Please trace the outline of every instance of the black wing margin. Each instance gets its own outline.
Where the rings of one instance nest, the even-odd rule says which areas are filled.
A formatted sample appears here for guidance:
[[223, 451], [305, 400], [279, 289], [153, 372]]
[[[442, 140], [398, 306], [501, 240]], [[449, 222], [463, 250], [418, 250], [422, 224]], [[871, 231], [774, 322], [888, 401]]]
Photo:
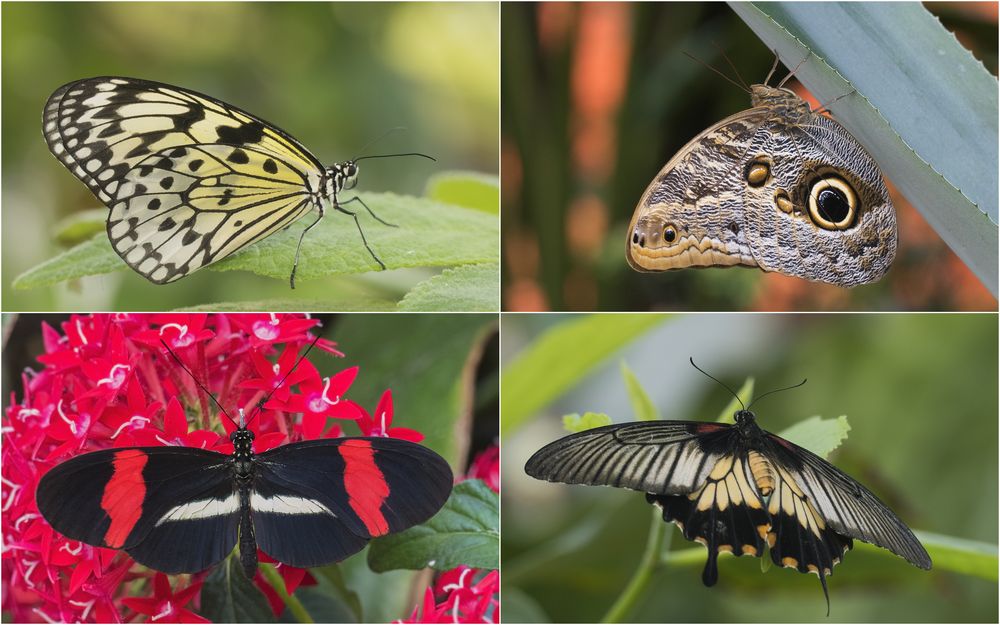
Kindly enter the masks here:
[[840, 534], [884, 548], [922, 569], [929, 570], [932, 565], [931, 558], [906, 524], [877, 497], [861, 484], [828, 462], [809, 451], [770, 433], [769, 437], [774, 444], [774, 458], [787, 470], [826, 523]]

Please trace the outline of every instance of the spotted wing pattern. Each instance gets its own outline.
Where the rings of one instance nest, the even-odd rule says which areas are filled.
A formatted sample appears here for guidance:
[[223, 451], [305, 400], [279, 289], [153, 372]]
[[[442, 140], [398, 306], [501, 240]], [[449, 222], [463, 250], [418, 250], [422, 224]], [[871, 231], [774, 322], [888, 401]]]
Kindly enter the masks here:
[[113, 247], [128, 265], [154, 283], [167, 283], [187, 275], [285, 227], [319, 205], [324, 184], [324, 168], [299, 142], [268, 122], [211, 97], [165, 84], [131, 78], [99, 77], [68, 83], [51, 95], [44, 109], [43, 128], [51, 152], [111, 209], [106, 228]]

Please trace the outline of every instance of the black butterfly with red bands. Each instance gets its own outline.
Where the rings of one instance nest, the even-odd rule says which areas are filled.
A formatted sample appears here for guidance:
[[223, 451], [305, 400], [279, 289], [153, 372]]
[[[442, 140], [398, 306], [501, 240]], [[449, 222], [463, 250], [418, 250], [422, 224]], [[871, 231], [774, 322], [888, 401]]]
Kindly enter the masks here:
[[662, 509], [664, 520], [678, 525], [686, 539], [706, 545], [709, 554], [702, 576], [705, 586], [713, 586], [718, 578], [717, 558], [719, 551], [762, 558], [766, 548], [777, 565], [819, 575], [830, 610], [826, 579], [856, 539], [883, 547], [922, 569], [931, 569], [931, 558], [909, 528], [882, 502], [865, 487], [817, 455], [759, 427], [751, 410], [736, 411], [734, 425], [687, 421], [653, 421], [616, 424], [573, 434], [546, 445], [529, 459], [524, 470], [533, 477], [554, 482], [620, 487], [645, 492], [648, 501]]
[[407, 529], [428, 520], [444, 505], [452, 490], [453, 476], [448, 462], [431, 450], [406, 440], [377, 437], [349, 437], [296, 442], [255, 454], [253, 448], [254, 433], [248, 429], [241, 409], [239, 426], [229, 435], [235, 449], [231, 455], [193, 447], [133, 447], [106, 449], [71, 458], [48, 471], [39, 482], [35, 497], [41, 514], [59, 534], [95, 546], [124, 550], [139, 563], [168, 574], [199, 572], [225, 559], [239, 540], [241, 565], [249, 579], [256, 573], [258, 547], [277, 561], [296, 567], [312, 567], [339, 561], [361, 550], [371, 538]]

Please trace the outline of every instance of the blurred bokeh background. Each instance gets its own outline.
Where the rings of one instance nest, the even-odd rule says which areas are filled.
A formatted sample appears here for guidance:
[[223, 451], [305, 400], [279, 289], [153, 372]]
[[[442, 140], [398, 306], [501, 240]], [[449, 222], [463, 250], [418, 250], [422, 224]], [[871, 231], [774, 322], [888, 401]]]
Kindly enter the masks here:
[[[900, 245], [892, 270], [880, 283], [850, 290], [747, 269], [676, 271], [642, 275], [630, 269], [624, 259], [625, 229], [643, 190], [672, 155], [693, 137], [722, 118], [749, 107], [748, 95], [685, 54], [732, 74], [721, 54], [729, 56], [746, 82], [762, 82], [773, 61], [773, 55], [725, 3], [504, 3], [502, 7], [502, 129], [503, 303], [507, 310], [843, 310], [996, 310], [996, 301], [903, 197], [889, 184], [898, 217]], [[994, 75], [997, 71], [997, 3], [924, 3]], [[788, 83], [807, 99], [812, 98], [792, 81]]]
[[[169, 309], [204, 301], [206, 292], [216, 301], [288, 296], [287, 284], [241, 272], [199, 272], [169, 286], [154, 286], [128, 269], [51, 289], [12, 291], [13, 278], [64, 249], [52, 237], [59, 221], [102, 204], [49, 153], [41, 133], [42, 108], [49, 95], [62, 84], [82, 77], [113, 75], [140, 77], [183, 86], [231, 103], [276, 124], [301, 141], [325, 164], [351, 158], [391, 128], [404, 127], [367, 148], [369, 153], [420, 151], [435, 156], [437, 164], [415, 159], [369, 160], [359, 181], [358, 191], [387, 191], [422, 196], [427, 178], [442, 170], [470, 170], [494, 175], [498, 173], [499, 17], [497, 5], [469, 3], [23, 3], [2, 5], [2, 134], [3, 216], [2, 292], [6, 310]], [[332, 289], [371, 294], [402, 292], [434, 272], [419, 270], [400, 270], [301, 284], [295, 295], [319, 299]]]
[[[567, 413], [604, 412], [616, 422], [635, 420], [620, 363], [633, 372], [665, 420], [714, 420], [732, 398], [726, 390], [691, 367], [687, 357], [735, 389], [752, 375], [757, 395], [808, 379], [803, 387], [769, 396], [754, 406], [760, 426], [775, 433], [814, 415], [829, 419], [845, 415], [852, 429], [828, 459], [876, 493], [919, 535], [936, 561], [928, 573], [885, 551], [857, 543], [829, 578], [831, 607], [829, 620], [818, 578], [775, 567], [762, 574], [760, 559], [721, 557], [719, 585], [708, 589], [700, 582], [706, 548], [684, 540], [672, 524], [666, 529], [671, 551], [696, 550], [694, 561], [662, 565], [623, 622], [994, 622], [998, 608], [996, 545], [998, 529], [998, 332], [996, 315], [799, 315], [745, 314], [620, 315], [505, 315], [502, 324], [502, 538], [504, 622], [600, 622], [640, 563], [654, 513], [641, 494], [622, 489], [555, 484], [532, 479], [522, 471], [527, 458], [545, 444], [567, 434], [559, 418]], [[966, 539], [971, 550], [947, 562], [939, 546]], [[968, 566], [981, 555], [986, 562], [977, 574], [958, 574], [953, 565]]]

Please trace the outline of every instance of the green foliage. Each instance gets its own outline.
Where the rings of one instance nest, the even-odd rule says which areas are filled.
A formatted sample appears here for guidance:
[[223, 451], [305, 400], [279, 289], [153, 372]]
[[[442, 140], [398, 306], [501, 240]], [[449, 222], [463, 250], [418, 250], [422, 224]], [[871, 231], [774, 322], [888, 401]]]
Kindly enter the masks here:
[[500, 206], [500, 197], [499, 180], [497, 176], [465, 171], [450, 171], [434, 174], [428, 181], [425, 196], [430, 199], [443, 203], [455, 205], [478, 210], [492, 214], [499, 214]]
[[263, 594], [243, 573], [238, 558], [232, 556], [225, 559], [220, 565], [213, 568], [205, 579], [201, 594], [201, 615], [213, 622], [246, 623], [274, 622], [274, 616]]
[[[371, 246], [387, 268], [447, 266], [495, 261], [499, 256], [497, 219], [479, 212], [412, 197], [369, 193], [361, 196], [375, 214], [399, 227], [387, 227], [375, 221], [362, 208], [358, 214]], [[358, 232], [351, 219], [332, 211], [303, 239], [300, 261], [296, 278], [300, 282], [332, 275], [378, 271], [379, 266], [365, 248]], [[26, 272], [14, 280], [15, 289], [35, 288], [89, 275], [127, 268], [115, 253], [105, 235], [101, 234]], [[206, 268], [210, 271], [243, 270], [282, 280], [288, 280], [300, 234], [309, 221], [308, 216], [295, 225]]]
[[480, 480], [468, 480], [456, 485], [444, 507], [427, 522], [397, 534], [388, 535], [373, 542], [368, 552], [368, 561], [373, 571], [380, 572], [397, 569], [417, 569], [429, 567], [442, 571], [465, 565], [474, 568], [499, 569], [499, 496]]
[[630, 341], [661, 322], [664, 317], [653, 315], [589, 315], [556, 325], [528, 349], [522, 352], [515, 361], [506, 366], [502, 374], [502, 387], [504, 391], [504, 400], [501, 407], [501, 434], [513, 430], [532, 414], [571, 388], [598, 364]]
[[485, 263], [459, 266], [455, 268], [447, 269], [440, 274], [418, 284], [405, 295], [398, 305], [400, 311], [443, 311], [499, 311], [499, 263]]
[[586, 412], [582, 416], [578, 414], [574, 414], [564, 415], [562, 419], [563, 428], [570, 433], [576, 433], [604, 426], [609, 425], [613, 422], [609, 416], [603, 413]]
[[392, 315], [348, 315], [335, 326], [331, 336], [362, 370], [351, 388], [351, 397], [372, 413], [385, 387], [391, 388], [396, 412], [395, 422], [422, 431], [426, 437], [422, 443], [438, 452], [455, 467], [459, 461], [459, 449], [455, 434], [468, 426], [475, 390], [469, 382], [472, 371], [479, 363], [475, 358], [495, 324], [495, 315], [464, 314], [444, 315], [396, 314]]
[[638, 380], [623, 360], [620, 364], [621, 373], [628, 391], [633, 410], [633, 416], [635, 420], [645, 421], [658, 420], [661, 418], [659, 412], [646, 392], [642, 387]]

